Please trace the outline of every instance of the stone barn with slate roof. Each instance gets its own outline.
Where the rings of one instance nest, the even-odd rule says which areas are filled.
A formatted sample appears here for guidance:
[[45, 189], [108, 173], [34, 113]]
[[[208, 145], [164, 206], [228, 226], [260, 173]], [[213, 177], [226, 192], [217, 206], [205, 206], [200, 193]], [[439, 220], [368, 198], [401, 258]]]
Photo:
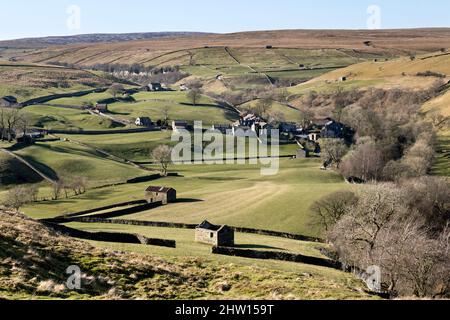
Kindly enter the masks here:
[[234, 230], [227, 226], [217, 226], [212, 224], [207, 221], [205, 221], [195, 228], [195, 241], [201, 243], [207, 244], [215, 246], [221, 246], [230, 247], [234, 246]]
[[167, 187], [151, 186], [146, 189], [145, 198], [148, 203], [162, 202], [164, 205], [175, 202], [177, 198], [177, 194], [175, 189]]

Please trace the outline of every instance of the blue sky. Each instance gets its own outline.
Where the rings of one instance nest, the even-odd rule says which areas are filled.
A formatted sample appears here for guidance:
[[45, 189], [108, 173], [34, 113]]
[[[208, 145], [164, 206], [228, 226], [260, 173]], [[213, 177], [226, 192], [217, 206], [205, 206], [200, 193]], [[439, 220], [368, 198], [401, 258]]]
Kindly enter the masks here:
[[[0, 0], [0, 39], [56, 35], [65, 35], [85, 33], [114, 33], [170, 31], [199, 31], [225, 33], [241, 31], [283, 29], [366, 29], [369, 16], [366, 9], [371, 5], [377, 5], [381, 11], [380, 28], [445, 27], [450, 27], [450, 0], [417, 0], [413, 1], [399, 0], [308, 0], [206, 0], [89, 0]], [[80, 21], [80, 24], [72, 23], [70, 29], [67, 25], [68, 18], [79, 16], [73, 10], [71, 15], [66, 11], [71, 4], [80, 7], [80, 18], [71, 21]]]

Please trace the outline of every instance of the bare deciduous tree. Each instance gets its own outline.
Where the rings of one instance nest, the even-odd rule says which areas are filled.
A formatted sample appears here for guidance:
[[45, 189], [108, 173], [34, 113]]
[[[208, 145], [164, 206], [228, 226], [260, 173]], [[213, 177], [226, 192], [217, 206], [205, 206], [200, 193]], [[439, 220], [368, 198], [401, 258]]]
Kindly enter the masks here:
[[164, 106], [162, 109], [162, 121], [163, 123], [161, 124], [167, 126], [168, 125], [169, 117], [169, 108], [168, 106]]
[[300, 114], [299, 119], [298, 119], [301, 125], [304, 129], [309, 127], [314, 119], [315, 114], [314, 113], [314, 112], [309, 109], [304, 107], [300, 109]]
[[190, 101], [193, 106], [196, 106], [200, 100], [201, 98], [201, 92], [199, 89], [193, 88], [188, 91], [187, 96], [188, 100]]
[[350, 206], [354, 205], [356, 203], [357, 199], [354, 193], [349, 191], [338, 191], [331, 194], [322, 198], [322, 199], [315, 201], [311, 207], [311, 210], [314, 216], [312, 224], [316, 225], [320, 225], [327, 231], [339, 221], [347, 212]]
[[[15, 108], [0, 108], [0, 125], [2, 130], [1, 135], [1, 139], [10, 142], [13, 140], [14, 135], [17, 130], [23, 129], [23, 126], [25, 118], [23, 114], [19, 109]], [[26, 130], [26, 125], [25, 128]]]
[[55, 200], [59, 200], [59, 199], [64, 188], [64, 184], [65, 184], [63, 180], [61, 179], [52, 184], [52, 191], [53, 195], [52, 199]]
[[[440, 195], [437, 200], [449, 202], [440, 198], [446, 196], [449, 187], [444, 188], [435, 181], [421, 181], [418, 187], [415, 180], [411, 180], [413, 192], [408, 188], [392, 184], [382, 184], [366, 186], [358, 191], [356, 203], [347, 207], [346, 212], [331, 229], [328, 233], [328, 238], [333, 244], [343, 262], [364, 269], [372, 265], [380, 266], [382, 273], [382, 281], [391, 293], [403, 296], [414, 295], [420, 297], [448, 297], [450, 293], [450, 270], [448, 266], [450, 262], [450, 257], [449, 253], [450, 243], [449, 219], [441, 220], [440, 228], [435, 227], [424, 214], [422, 205], [414, 206], [411, 202], [423, 203], [425, 208], [432, 203], [430, 196], [420, 193], [425, 184], [436, 185], [430, 193], [437, 191]], [[432, 214], [438, 215], [437, 211]]]
[[343, 160], [340, 168], [343, 175], [348, 178], [357, 178], [366, 182], [378, 179], [382, 175], [382, 171], [384, 166], [383, 155], [376, 142], [372, 138], [364, 137], [365, 138], [360, 138], [354, 150], [349, 153]]
[[348, 148], [344, 140], [340, 139], [322, 139], [320, 144], [321, 148], [321, 154], [322, 160], [326, 163], [334, 163], [338, 169], [343, 158], [348, 152]]
[[117, 95], [123, 93], [125, 90], [122, 84], [116, 83], [112, 85], [109, 87], [108, 91], [115, 99], [117, 96]]
[[152, 151], [151, 156], [154, 161], [161, 166], [161, 175], [166, 176], [167, 176], [167, 173], [168, 167], [172, 162], [172, 149], [170, 146], [166, 145], [160, 145]]
[[9, 190], [3, 203], [4, 206], [8, 208], [13, 209], [18, 211], [22, 206], [28, 203], [37, 201], [39, 189], [35, 184], [30, 186], [19, 186]]
[[261, 117], [265, 116], [272, 106], [273, 104], [273, 100], [269, 98], [261, 98], [263, 99], [258, 99], [253, 109], [255, 114]]
[[30, 198], [26, 188], [20, 186], [9, 190], [6, 196], [4, 203], [3, 203], [5, 207], [16, 210], [17, 211], [25, 204], [29, 202], [30, 202]]

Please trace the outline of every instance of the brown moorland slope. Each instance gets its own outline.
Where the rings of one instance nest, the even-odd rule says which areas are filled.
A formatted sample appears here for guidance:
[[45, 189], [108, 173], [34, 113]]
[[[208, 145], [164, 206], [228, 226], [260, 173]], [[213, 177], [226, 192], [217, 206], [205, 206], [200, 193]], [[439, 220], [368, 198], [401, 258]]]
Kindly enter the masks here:
[[292, 30], [245, 32], [228, 34], [181, 37], [171, 37], [158, 39], [95, 44], [80, 44], [64, 46], [57, 46], [39, 50], [29, 53], [18, 54], [16, 58], [27, 61], [43, 63], [54, 62], [65, 62], [80, 65], [91, 65], [98, 62], [102, 56], [107, 56], [110, 63], [141, 63], [167, 53], [205, 47], [230, 47], [263, 48], [267, 46], [286, 48], [319, 49], [343, 49], [375, 53], [388, 53], [398, 55], [403, 55], [414, 53], [437, 51], [442, 48], [450, 48], [450, 29], [444, 28], [440, 29], [371, 30]]

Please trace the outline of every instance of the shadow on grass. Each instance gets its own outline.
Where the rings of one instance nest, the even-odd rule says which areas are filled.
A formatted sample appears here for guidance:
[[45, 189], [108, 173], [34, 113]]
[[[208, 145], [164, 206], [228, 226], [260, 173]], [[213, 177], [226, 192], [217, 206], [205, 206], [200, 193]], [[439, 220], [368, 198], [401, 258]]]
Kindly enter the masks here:
[[286, 251], [286, 249], [275, 247], [263, 245], [249, 244], [237, 244], [233, 247], [239, 249], [269, 249], [282, 251]]
[[184, 198], [181, 198], [177, 199], [175, 203], [193, 203], [201, 202], [205, 201], [200, 199]]

